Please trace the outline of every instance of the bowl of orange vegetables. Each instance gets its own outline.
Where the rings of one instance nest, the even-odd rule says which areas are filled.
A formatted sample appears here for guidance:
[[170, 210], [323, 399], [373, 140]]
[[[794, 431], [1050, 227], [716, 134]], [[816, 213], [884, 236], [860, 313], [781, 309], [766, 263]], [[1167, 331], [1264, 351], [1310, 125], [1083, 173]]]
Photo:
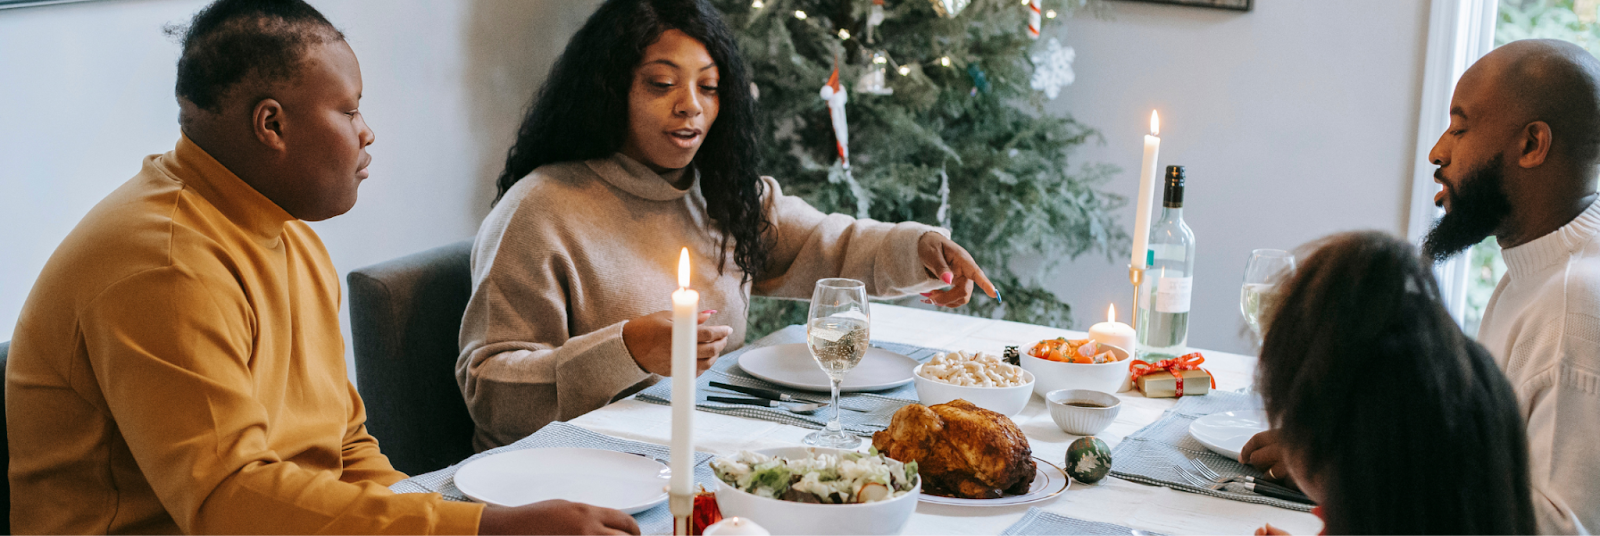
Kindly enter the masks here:
[[1111, 393], [1128, 390], [1128, 350], [1119, 347], [1086, 339], [1045, 339], [1032, 346], [1020, 360], [1022, 368], [1035, 375], [1034, 392], [1042, 397], [1047, 393], [1060, 389], [1085, 389]]

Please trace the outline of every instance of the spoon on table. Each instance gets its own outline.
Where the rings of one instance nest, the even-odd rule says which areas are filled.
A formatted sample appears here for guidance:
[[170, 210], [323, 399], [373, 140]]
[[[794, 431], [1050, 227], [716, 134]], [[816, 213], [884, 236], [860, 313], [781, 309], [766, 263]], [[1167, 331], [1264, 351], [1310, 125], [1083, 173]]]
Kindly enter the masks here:
[[781, 409], [797, 414], [806, 415], [812, 414], [828, 404], [807, 403], [790, 405], [783, 402], [758, 398], [707, 396], [707, 401], [724, 403], [749, 405]]

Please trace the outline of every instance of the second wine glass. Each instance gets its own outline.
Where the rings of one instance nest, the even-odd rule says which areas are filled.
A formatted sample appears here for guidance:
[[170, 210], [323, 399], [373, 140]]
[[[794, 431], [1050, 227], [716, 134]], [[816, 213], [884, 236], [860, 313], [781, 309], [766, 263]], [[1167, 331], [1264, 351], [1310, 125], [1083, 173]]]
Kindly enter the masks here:
[[830, 380], [832, 417], [826, 427], [805, 437], [804, 444], [835, 448], [852, 449], [859, 445], [861, 438], [843, 431], [839, 411], [840, 388], [844, 377], [859, 364], [869, 347], [870, 319], [866, 291], [863, 283], [853, 279], [831, 278], [817, 281], [814, 291], [807, 320], [807, 340], [809, 351]]
[[1276, 249], [1257, 249], [1252, 251], [1245, 270], [1241, 292], [1241, 312], [1247, 324], [1255, 336], [1257, 345], [1262, 343], [1265, 331], [1265, 323], [1270, 317], [1277, 283], [1293, 274], [1295, 267], [1295, 257], [1289, 252]]

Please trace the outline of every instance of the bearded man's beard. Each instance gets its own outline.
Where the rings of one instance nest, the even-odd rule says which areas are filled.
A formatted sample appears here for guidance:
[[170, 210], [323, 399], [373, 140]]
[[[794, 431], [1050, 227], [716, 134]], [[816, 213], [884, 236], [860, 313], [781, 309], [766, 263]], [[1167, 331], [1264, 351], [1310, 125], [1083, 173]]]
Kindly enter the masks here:
[[1503, 189], [1503, 158], [1498, 155], [1484, 165], [1470, 171], [1460, 182], [1458, 188], [1445, 188], [1449, 200], [1450, 210], [1436, 222], [1427, 235], [1422, 246], [1423, 254], [1438, 264], [1478, 243], [1496, 231], [1511, 212], [1511, 205]]

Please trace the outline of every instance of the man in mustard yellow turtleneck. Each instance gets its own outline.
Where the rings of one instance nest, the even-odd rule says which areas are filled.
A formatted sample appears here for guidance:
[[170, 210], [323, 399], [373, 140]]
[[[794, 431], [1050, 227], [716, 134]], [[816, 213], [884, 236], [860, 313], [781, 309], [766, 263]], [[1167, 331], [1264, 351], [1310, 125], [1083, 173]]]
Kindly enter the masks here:
[[185, 35], [177, 86], [183, 135], [173, 151], [145, 159], [141, 172], [92, 209], [52, 256], [28, 298], [15, 332], [5, 379], [10, 454], [11, 528], [18, 533], [637, 533], [633, 519], [617, 511], [557, 500], [511, 509], [445, 501], [436, 494], [395, 495], [386, 487], [401, 479], [366, 430], [363, 404], [347, 377], [338, 314], [340, 289], [337, 274], [316, 234], [300, 220], [325, 220], [350, 210], [370, 159], [364, 148], [375, 140], [358, 109], [362, 85], [357, 59], [339, 32], [303, 0], [220, 0], [199, 13]]

